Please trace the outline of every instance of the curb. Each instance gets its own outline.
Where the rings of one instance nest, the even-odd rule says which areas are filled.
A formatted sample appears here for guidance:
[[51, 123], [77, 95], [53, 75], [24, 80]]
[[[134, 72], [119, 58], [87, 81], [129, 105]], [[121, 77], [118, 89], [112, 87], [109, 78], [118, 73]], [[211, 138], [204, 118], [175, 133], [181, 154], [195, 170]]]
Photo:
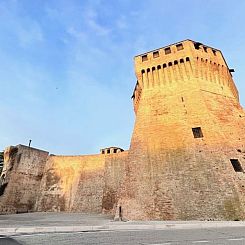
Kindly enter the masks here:
[[245, 227], [245, 222], [222, 222], [216, 223], [206, 222], [204, 223], [192, 223], [190, 224], [186, 223], [178, 224], [174, 224], [169, 223], [165, 224], [120, 224], [110, 225], [112, 224], [97, 226], [59, 226], [25, 227], [19, 227], [13, 228], [15, 227], [0, 228], [0, 235], [4, 236], [19, 235], [23, 234], [46, 233], [79, 232], [85, 232], [108, 231], [118, 231], [141, 230], [164, 230], [187, 229], [196, 229], [213, 228], [236, 227]]

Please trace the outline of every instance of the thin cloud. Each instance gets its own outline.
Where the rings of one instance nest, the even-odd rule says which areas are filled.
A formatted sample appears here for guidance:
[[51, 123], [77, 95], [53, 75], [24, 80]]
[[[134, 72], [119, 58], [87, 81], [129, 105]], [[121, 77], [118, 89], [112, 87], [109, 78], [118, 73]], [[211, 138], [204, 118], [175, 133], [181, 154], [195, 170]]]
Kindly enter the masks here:
[[100, 36], [103, 36], [108, 35], [111, 31], [111, 29], [104, 26], [99, 23], [98, 18], [98, 12], [94, 9], [90, 7], [89, 7], [84, 10], [84, 18], [85, 24], [89, 27], [91, 31], [96, 32], [94, 33]]
[[15, 36], [19, 43], [19, 45], [24, 47], [29, 45], [34, 44], [37, 42], [41, 42], [44, 40], [44, 36], [43, 31], [39, 23], [35, 20], [27, 16], [23, 16], [21, 13], [21, 8], [19, 5], [18, 1], [11, 1], [11, 4], [8, 5], [4, 0], [0, 6], [1, 15], [0, 16], [0, 21], [2, 21], [2, 25], [1, 27], [7, 31], [7, 32], [13, 34]]
[[122, 29], [127, 29], [128, 28], [128, 24], [125, 16], [120, 16], [118, 20], [117, 19], [116, 24], [117, 28]]
[[79, 31], [74, 27], [69, 27], [66, 31], [69, 35], [76, 39], [81, 40], [85, 40], [83, 39], [87, 38], [87, 34], [85, 32]]
[[38, 23], [34, 21], [28, 21], [25, 26], [19, 26], [16, 30], [17, 36], [19, 40], [21, 46], [27, 46], [36, 42], [40, 42], [44, 41], [44, 37], [42, 29]]

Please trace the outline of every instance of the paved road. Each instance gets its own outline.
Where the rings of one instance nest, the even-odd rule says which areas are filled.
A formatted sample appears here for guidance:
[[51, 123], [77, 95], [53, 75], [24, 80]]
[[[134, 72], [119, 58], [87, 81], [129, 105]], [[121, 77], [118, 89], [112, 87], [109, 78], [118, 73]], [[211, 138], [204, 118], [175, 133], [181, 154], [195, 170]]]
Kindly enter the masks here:
[[0, 228], [13, 227], [17, 228], [20, 227], [32, 227], [36, 226], [40, 227], [45, 226], [62, 226], [67, 225], [65, 226], [74, 225], [72, 226], [89, 225], [91, 226], [96, 225], [103, 225], [113, 220], [113, 216], [109, 215], [95, 214], [73, 213], [57, 212], [59, 213], [51, 212], [37, 212], [33, 213], [12, 214], [6, 215], [0, 215]]
[[165, 230], [149, 230], [127, 231], [106, 231], [94, 232], [72, 233], [55, 233], [37, 234], [19, 235], [10, 237], [8, 241], [2, 238], [0, 240], [0, 245], [18, 244], [33, 245], [41, 245], [45, 244], [52, 245], [65, 245], [69, 244], [76, 245], [80, 244], [101, 245], [123, 245], [127, 244], [132, 245], [158, 245], [162, 244], [169, 245], [197, 245], [202, 244], [207, 245], [212, 244], [227, 245], [225, 244], [240, 245], [245, 245], [245, 228], [241, 227], [237, 228], [223, 228], [201, 229], [187, 229]]
[[0, 245], [17, 245], [22, 244], [18, 242], [14, 239], [10, 238], [5, 238], [0, 236]]

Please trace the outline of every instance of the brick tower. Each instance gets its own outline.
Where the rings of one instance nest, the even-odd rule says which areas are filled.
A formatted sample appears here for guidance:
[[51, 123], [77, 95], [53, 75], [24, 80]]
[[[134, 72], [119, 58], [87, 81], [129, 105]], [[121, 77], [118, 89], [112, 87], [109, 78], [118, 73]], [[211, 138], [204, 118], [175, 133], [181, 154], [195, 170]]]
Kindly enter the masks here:
[[234, 220], [245, 218], [245, 160], [245, 113], [239, 102], [239, 96], [231, 74], [233, 70], [229, 69], [221, 51], [190, 40], [186, 40], [175, 44], [139, 55], [135, 57], [135, 68], [137, 81], [133, 95], [133, 100], [136, 119], [129, 152], [124, 181], [119, 196], [118, 206], [124, 218], [133, 219], [177, 220], [196, 219]]

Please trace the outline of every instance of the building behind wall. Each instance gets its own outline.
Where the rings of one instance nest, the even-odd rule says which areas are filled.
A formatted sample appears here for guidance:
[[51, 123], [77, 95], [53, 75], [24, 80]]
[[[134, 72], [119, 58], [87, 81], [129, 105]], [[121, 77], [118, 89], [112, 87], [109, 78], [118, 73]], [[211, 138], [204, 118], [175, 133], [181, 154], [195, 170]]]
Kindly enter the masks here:
[[20, 145], [15, 147], [10, 147], [5, 150], [5, 163], [1, 178], [0, 210], [2, 213], [36, 211], [56, 211], [110, 213], [125, 219], [142, 220], [170, 220], [207, 219], [228, 220], [245, 219], [245, 179], [244, 175], [245, 163], [245, 113], [239, 102], [239, 95], [233, 80], [231, 72], [221, 52], [218, 50], [190, 40], [186, 40], [135, 57], [135, 69], [137, 80], [132, 97], [136, 118], [129, 151], [116, 147], [109, 147], [101, 149], [100, 154], [81, 156], [59, 156], [51, 155], [47, 152]]

